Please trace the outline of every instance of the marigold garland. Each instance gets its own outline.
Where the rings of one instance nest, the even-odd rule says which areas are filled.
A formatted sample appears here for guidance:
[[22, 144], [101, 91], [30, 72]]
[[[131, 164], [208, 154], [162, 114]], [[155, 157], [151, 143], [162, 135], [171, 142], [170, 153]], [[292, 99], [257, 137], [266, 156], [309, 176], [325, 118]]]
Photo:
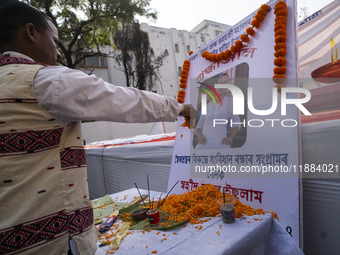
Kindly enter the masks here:
[[[185, 89], [187, 85], [187, 80], [190, 67], [190, 62], [189, 60], [185, 60], [182, 67], [182, 71], [180, 81], [179, 87], [182, 89], [178, 91], [177, 100], [178, 102], [182, 104], [184, 103], [185, 93]], [[186, 126], [190, 128], [190, 124], [188, 119], [186, 117], [185, 120], [183, 124], [181, 125], [184, 127]], [[190, 55], [194, 52], [190, 50], [189, 55]]]
[[286, 86], [282, 83], [286, 80], [285, 72], [286, 74], [286, 68], [284, 65], [286, 64], [286, 60], [284, 57], [286, 54], [286, 43], [285, 45], [286, 39], [286, 18], [288, 14], [287, 9], [287, 4], [283, 1], [279, 1], [274, 8], [274, 14], [276, 15], [274, 28], [275, 44], [274, 49], [275, 51], [274, 56], [276, 57], [274, 60], [274, 65], [277, 66], [273, 69], [274, 75], [272, 78], [275, 83], [277, 83], [275, 86], [279, 92], [281, 92], [281, 88]]
[[237, 40], [234, 45], [233, 45], [227, 50], [218, 54], [212, 54], [206, 51], [203, 52], [201, 56], [207, 60], [210, 61], [219, 61], [227, 59], [231, 57], [231, 53], [235, 54], [243, 47], [243, 43], [247, 43], [249, 40], [249, 35], [254, 37], [255, 32], [254, 27], [258, 29], [259, 28], [261, 23], [264, 19], [266, 15], [270, 10], [270, 8], [267, 4], [263, 4], [257, 12], [254, 18], [251, 22], [252, 27], [248, 27], [246, 30], [246, 33], [241, 35], [240, 40]]
[[[286, 3], [283, 1], [279, 1], [274, 8], [274, 14], [276, 15], [274, 27], [275, 37], [275, 45], [274, 47], [275, 51], [274, 56], [276, 57], [274, 61], [274, 65], [278, 67], [274, 68], [274, 74], [273, 79], [279, 92], [281, 92], [281, 88], [286, 86], [282, 84], [285, 80], [285, 76], [286, 68], [281, 68], [286, 64], [286, 60], [284, 57], [286, 54], [286, 21], [288, 13]], [[218, 54], [212, 54], [207, 51], [202, 52], [201, 56], [207, 60], [216, 62], [230, 58], [232, 54], [236, 54], [243, 46], [243, 45], [249, 41], [249, 36], [254, 36], [255, 32], [254, 28], [259, 28], [264, 19], [266, 15], [270, 10], [269, 5], [263, 4], [259, 9], [251, 22], [252, 27], [248, 27], [246, 30], [246, 33], [241, 35], [239, 40], [227, 50]], [[191, 61], [185, 60], [183, 65], [183, 69], [179, 85], [183, 92], [179, 92], [177, 99], [179, 103], [184, 103], [185, 91], [190, 64]], [[186, 126], [191, 127], [189, 122], [186, 118], [182, 126]], [[188, 54], [190, 55], [193, 53], [192, 51]]]

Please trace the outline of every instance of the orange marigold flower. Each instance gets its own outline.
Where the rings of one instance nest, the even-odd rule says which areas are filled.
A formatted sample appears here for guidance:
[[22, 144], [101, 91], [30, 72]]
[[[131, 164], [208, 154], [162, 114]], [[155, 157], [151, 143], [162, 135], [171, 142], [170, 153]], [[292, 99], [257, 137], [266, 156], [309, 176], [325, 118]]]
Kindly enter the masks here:
[[217, 54], [213, 54], [213, 61], [217, 62], [218, 60], [219, 62]]
[[242, 48], [243, 46], [243, 44], [241, 40], [237, 40], [235, 43], [235, 47], [236, 46], [238, 50]]
[[185, 84], [187, 83], [180, 83], [179, 87], [180, 85], [180, 88], [185, 89], [187, 85]]
[[225, 54], [226, 53], [222, 52], [218, 55], [220, 55], [220, 60], [225, 60], [226, 59]]
[[274, 14], [276, 14], [281, 10], [286, 10], [287, 8], [285, 5], [277, 4], [274, 9]]
[[281, 43], [286, 41], [286, 36], [282, 35], [279, 35], [275, 37], [275, 43]]
[[194, 51], [190, 51], [188, 55], [192, 55], [190, 54], [194, 53]]
[[263, 6], [262, 4], [260, 8], [265, 10], [267, 13], [270, 9], [270, 6], [266, 4], [263, 4]]
[[284, 82], [286, 78], [287, 77], [283, 74], [275, 74], [272, 78], [272, 79], [275, 83], [280, 84]]
[[276, 16], [275, 21], [276, 23], [285, 22], [287, 21], [287, 17], [285, 16]]
[[238, 50], [236, 46], [234, 45], [233, 44], [230, 48], [230, 51], [235, 54], [236, 54]]
[[177, 101], [180, 103], [184, 103], [184, 99], [182, 98], [177, 98]]
[[285, 66], [281, 66], [279, 67], [275, 67], [273, 71], [274, 71], [274, 74], [285, 74], [286, 72], [286, 67]]
[[254, 18], [255, 18], [255, 20], [261, 23], [264, 19], [264, 16], [259, 14], [256, 14]]
[[185, 60], [184, 63], [190, 65], [190, 61], [189, 60]]
[[280, 29], [276, 31], [274, 36], [276, 37], [280, 35], [282, 35], [286, 36], [286, 29]]
[[189, 67], [191, 66], [184, 64], [182, 68], [184, 68], [182, 69], [187, 71], [191, 68]]
[[201, 55], [203, 57], [204, 57], [210, 52], [204, 51], [203, 51]]
[[256, 20], [255, 19], [251, 21], [251, 25], [255, 27], [255, 28], [259, 28], [260, 27], [260, 23]]
[[275, 51], [278, 51], [280, 49], [286, 49], [286, 44], [284, 43], [278, 43], [275, 45], [274, 46]]
[[276, 16], [285, 16], [285, 18], [288, 14], [287, 10], [283, 9], [281, 10], [279, 10], [276, 14]]
[[284, 1], [280, 1], [278, 2], [277, 2], [274, 8], [276, 9], [277, 8], [287, 8], [287, 6], [285, 2]]
[[220, 54], [221, 56], [221, 60], [225, 60], [226, 59], [225, 52], [221, 52]]
[[274, 55], [276, 58], [279, 57], [284, 57], [286, 53], [286, 50], [283, 48], [280, 49], [274, 53]]
[[257, 14], [259, 14], [263, 16], [266, 16], [267, 12], [267, 11], [261, 8], [257, 11]]
[[286, 61], [287, 60], [283, 57], [277, 57], [279, 58], [275, 58], [274, 61], [274, 65], [277, 66], [281, 66], [285, 65]]
[[250, 35], [251, 36], [253, 36], [255, 34], [255, 30], [254, 32], [253, 28], [249, 27], [246, 29], [246, 33]]
[[220, 54], [217, 54], [217, 59], [216, 57], [217, 61], [221, 61], [223, 57], [222, 56], [221, 52]]
[[249, 38], [247, 34], [242, 34], [240, 37], [240, 38], [242, 41], [243, 42], [248, 42], [249, 40]]
[[277, 23], [276, 25], [275, 23], [274, 32], [275, 32], [281, 29], [286, 29], [286, 25], [281, 23]]
[[182, 74], [188, 74], [188, 71], [186, 70], [182, 70]]
[[225, 53], [226, 58], [230, 58], [231, 56], [231, 51], [230, 50], [226, 50]]
[[180, 83], [186, 83], [187, 81], [187, 79], [183, 78], [181, 78], [180, 81]]

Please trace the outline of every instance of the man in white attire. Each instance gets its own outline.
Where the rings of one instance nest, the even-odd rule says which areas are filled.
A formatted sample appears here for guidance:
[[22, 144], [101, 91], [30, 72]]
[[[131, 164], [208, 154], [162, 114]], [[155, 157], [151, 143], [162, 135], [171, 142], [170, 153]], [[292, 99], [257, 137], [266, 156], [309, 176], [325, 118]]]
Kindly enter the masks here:
[[[198, 142], [195, 149], [217, 149], [230, 148], [233, 140], [237, 134], [240, 130], [240, 125], [238, 124], [230, 126], [230, 123], [240, 123], [240, 119], [238, 115], [233, 115], [233, 98], [226, 96], [231, 93], [228, 89], [224, 88], [217, 88], [216, 91], [221, 98], [222, 104], [218, 103], [216, 104], [212, 99], [207, 105], [207, 115], [201, 115], [196, 128], [196, 134], [198, 138]], [[217, 84], [229, 84], [229, 77], [227, 73], [223, 72]], [[214, 126], [214, 119], [219, 119], [228, 120], [229, 124], [218, 124]], [[215, 101], [219, 102], [216, 95], [214, 93]]]

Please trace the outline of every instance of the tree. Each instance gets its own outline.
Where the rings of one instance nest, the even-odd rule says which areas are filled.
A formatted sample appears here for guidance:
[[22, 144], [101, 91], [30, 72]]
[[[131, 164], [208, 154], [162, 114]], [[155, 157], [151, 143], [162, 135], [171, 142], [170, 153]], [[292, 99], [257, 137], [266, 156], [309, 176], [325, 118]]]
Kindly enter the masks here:
[[62, 55], [61, 64], [70, 68], [74, 68], [87, 57], [98, 55], [107, 55], [102, 52], [102, 46], [111, 46], [114, 33], [119, 27], [120, 23], [132, 22], [135, 15], [145, 16], [151, 19], [157, 19], [157, 13], [153, 10], [149, 8], [150, 0], [25, 0], [25, 2], [45, 12], [52, 21], [58, 27], [59, 39], [60, 41], [58, 45]]
[[129, 24], [123, 23], [120, 29], [115, 32], [114, 39], [115, 44], [118, 50], [113, 55], [118, 64], [118, 70], [124, 71], [127, 87], [133, 86], [142, 90], [147, 90], [151, 91], [155, 89], [154, 84], [158, 81], [160, 81], [158, 70], [162, 63], [163, 58], [168, 55], [168, 51], [166, 50], [156, 58], [154, 52], [150, 46], [148, 34], [140, 29], [139, 21], [135, 21]]

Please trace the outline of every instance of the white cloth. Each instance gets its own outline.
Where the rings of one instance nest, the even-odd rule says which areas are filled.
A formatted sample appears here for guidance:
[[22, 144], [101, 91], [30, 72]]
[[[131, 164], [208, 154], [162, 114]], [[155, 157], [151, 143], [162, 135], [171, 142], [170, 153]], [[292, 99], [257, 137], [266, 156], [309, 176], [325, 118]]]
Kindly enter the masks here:
[[[229, 97], [224, 97], [222, 100], [222, 104], [217, 103], [217, 106], [213, 100], [207, 104], [207, 115], [201, 115], [196, 128], [199, 128], [205, 137], [207, 141], [206, 145], [201, 144], [197, 144], [196, 149], [209, 149], [230, 148], [230, 146], [221, 144], [223, 138], [228, 137], [228, 130], [227, 126], [229, 125], [229, 130], [234, 127], [238, 127], [241, 128], [240, 124], [235, 124], [240, 122], [239, 116], [233, 114], [233, 99]], [[231, 121], [227, 124], [216, 124], [214, 128], [214, 120], [217, 119], [224, 120], [217, 123], [223, 123], [223, 121]], [[231, 122], [234, 123], [230, 126]]]
[[[38, 71], [34, 79], [33, 87], [38, 101], [49, 113], [63, 121], [70, 121], [93, 120], [138, 123], [165, 121], [175, 121], [183, 108], [175, 99], [159, 95], [151, 92], [139, 90], [135, 88], [130, 88], [115, 86], [93, 75], [88, 75], [81, 71], [59, 66], [49, 66]], [[34, 60], [25, 55], [12, 51], [8, 51], [3, 53], [34, 61]]]
[[[156, 250], [157, 254], [180, 255], [195, 254], [199, 255], [203, 254], [226, 255], [303, 255], [303, 253], [296, 244], [292, 237], [287, 233], [277, 220], [273, 219], [271, 214], [267, 213], [265, 215], [247, 216], [246, 219], [236, 219], [236, 222], [231, 224], [225, 224], [220, 217], [214, 217], [210, 220], [201, 224], [202, 230], [197, 230], [198, 225], [188, 224], [184, 229], [182, 225], [168, 230], [152, 230], [151, 232], [133, 231], [135, 233], [126, 235], [119, 246], [119, 249], [113, 253], [117, 255], [124, 254], [151, 254], [152, 251]], [[110, 195], [113, 201], [125, 202], [127, 203], [133, 200], [138, 194], [137, 189], [133, 188]], [[98, 247], [95, 255], [105, 255], [109, 246], [99, 247], [100, 241], [97, 242]], [[158, 192], [151, 191], [150, 197], [158, 198], [161, 194]], [[140, 189], [141, 194], [147, 194], [147, 190]], [[254, 218], [263, 219], [262, 221], [254, 220]], [[114, 237], [110, 239], [112, 241]]]

